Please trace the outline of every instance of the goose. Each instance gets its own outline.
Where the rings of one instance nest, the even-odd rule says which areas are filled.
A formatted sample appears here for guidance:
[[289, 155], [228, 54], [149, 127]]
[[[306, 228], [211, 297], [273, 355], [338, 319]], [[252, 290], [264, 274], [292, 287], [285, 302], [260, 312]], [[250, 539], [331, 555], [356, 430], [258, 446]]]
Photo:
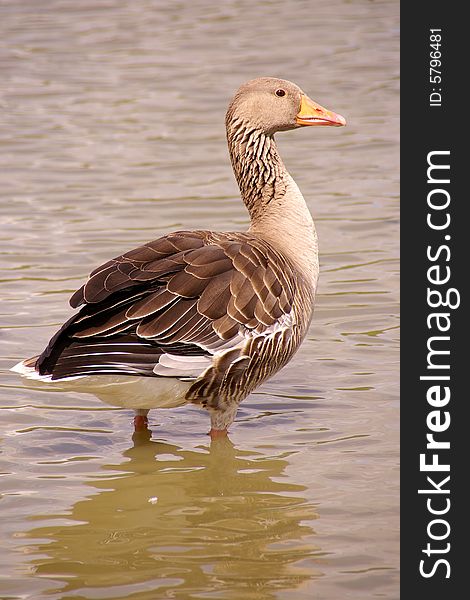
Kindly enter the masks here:
[[243, 232], [198, 230], [175, 231], [123, 254], [96, 268], [70, 300], [71, 307], [79, 309], [55, 334], [41, 354], [18, 363], [13, 369], [23, 375], [42, 382], [92, 394], [114, 406], [135, 409], [134, 428], [147, 429], [149, 409], [195, 404], [209, 411], [212, 438], [225, 436], [236, 415], [240, 402], [257, 387], [289, 362], [305, 337], [312, 317], [319, 270], [317, 236], [313, 220], [300, 190], [286, 169], [276, 146], [274, 135], [278, 132], [304, 127], [346, 125], [345, 118], [317, 104], [292, 82], [272, 77], [263, 77], [248, 81], [238, 89], [229, 105], [226, 115], [226, 136], [233, 171], [250, 218], [249, 229]]

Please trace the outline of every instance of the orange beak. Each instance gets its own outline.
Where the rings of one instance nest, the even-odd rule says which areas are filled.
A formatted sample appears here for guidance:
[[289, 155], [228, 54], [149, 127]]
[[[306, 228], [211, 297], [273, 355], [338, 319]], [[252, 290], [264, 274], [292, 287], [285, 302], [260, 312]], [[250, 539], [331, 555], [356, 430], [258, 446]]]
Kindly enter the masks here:
[[326, 109], [319, 105], [303, 93], [301, 96], [301, 104], [299, 112], [296, 117], [296, 122], [298, 125], [309, 126], [342, 126], [346, 125], [346, 121], [344, 117]]

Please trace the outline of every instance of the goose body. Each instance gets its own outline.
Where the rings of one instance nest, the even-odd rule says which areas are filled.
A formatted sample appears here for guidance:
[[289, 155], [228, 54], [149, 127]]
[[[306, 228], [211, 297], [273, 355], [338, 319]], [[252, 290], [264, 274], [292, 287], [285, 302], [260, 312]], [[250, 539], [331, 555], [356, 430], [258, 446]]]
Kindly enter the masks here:
[[284, 366], [297, 350], [305, 336], [312, 316], [318, 275], [318, 244], [312, 217], [297, 186], [287, 171], [278, 153], [274, 138], [275, 132], [307, 125], [345, 125], [344, 118], [323, 108], [312, 101], [293, 83], [275, 78], [260, 78], [247, 83], [238, 90], [228, 109], [226, 120], [228, 145], [233, 169], [252, 222], [247, 232], [178, 231], [167, 235], [113, 259], [93, 271], [88, 280], [70, 299], [71, 307], [80, 308], [53, 337], [42, 354], [19, 363], [13, 370], [44, 383], [91, 393], [111, 404], [135, 409], [137, 426], [146, 421], [146, 415], [151, 408], [178, 406], [188, 402], [199, 404], [210, 412], [212, 434], [225, 433], [235, 417], [239, 403], [254, 389]]

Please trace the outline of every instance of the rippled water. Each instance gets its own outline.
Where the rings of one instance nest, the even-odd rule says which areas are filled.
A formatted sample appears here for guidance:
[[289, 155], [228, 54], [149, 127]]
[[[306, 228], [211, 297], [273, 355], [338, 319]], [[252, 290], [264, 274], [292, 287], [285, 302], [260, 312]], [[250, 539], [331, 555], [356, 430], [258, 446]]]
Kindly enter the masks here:
[[[1, 223], [2, 315], [1, 508], [0, 597], [11, 599], [234, 599], [353, 599], [398, 597], [398, 354], [398, 6], [396, 1], [240, 0], [169, 2], [145, 0], [68, 1], [3, 0], [0, 4], [1, 103], [2, 125]], [[245, 79], [271, 74], [296, 81], [314, 100], [348, 117], [347, 129], [308, 129], [278, 135], [281, 152], [315, 216], [321, 247], [321, 275], [317, 307], [309, 337], [291, 364], [244, 402], [229, 441], [209, 442], [207, 415], [194, 406], [151, 413], [151, 435], [132, 436], [131, 414], [80, 394], [36, 390], [7, 370], [17, 361], [40, 351], [52, 333], [69, 316], [68, 299], [89, 271], [105, 259], [178, 228], [239, 229], [248, 224], [229, 165], [224, 136], [224, 112], [231, 94]]]

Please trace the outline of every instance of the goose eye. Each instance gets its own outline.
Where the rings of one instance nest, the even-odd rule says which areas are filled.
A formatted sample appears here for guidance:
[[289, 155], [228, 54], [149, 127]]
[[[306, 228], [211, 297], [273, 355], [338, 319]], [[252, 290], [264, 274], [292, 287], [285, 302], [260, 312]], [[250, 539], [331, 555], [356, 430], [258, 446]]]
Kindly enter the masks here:
[[279, 89], [275, 92], [277, 96], [281, 97], [285, 96], [286, 93], [285, 90], [281, 89]]

